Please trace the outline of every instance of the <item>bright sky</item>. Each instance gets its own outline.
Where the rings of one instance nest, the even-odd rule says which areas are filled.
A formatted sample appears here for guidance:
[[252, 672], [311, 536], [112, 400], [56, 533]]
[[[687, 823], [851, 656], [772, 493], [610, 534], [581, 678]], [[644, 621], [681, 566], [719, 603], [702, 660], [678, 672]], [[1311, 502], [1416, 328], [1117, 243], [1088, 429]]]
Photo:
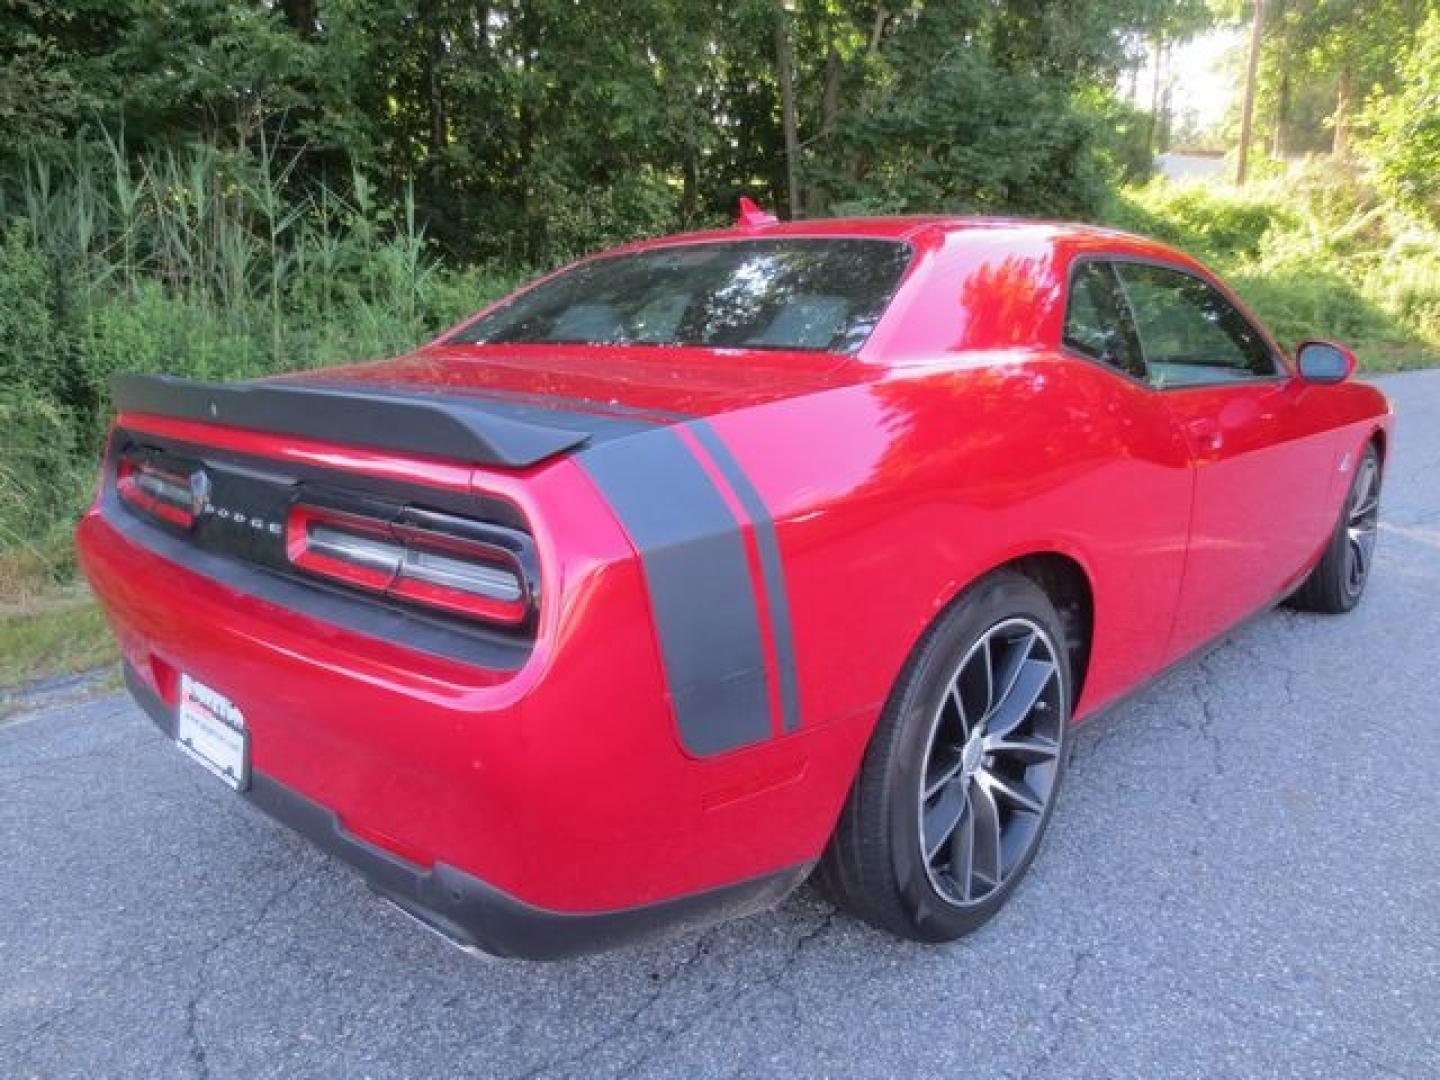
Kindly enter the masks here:
[[[1238, 69], [1226, 62], [1247, 44], [1247, 30], [1242, 27], [1227, 27], [1206, 32], [1173, 49], [1167, 56], [1162, 79], [1171, 86], [1172, 109], [1178, 114], [1187, 114], [1201, 130], [1219, 124], [1240, 88]], [[1153, 74], [1153, 58], [1148, 58], [1136, 83], [1136, 104], [1144, 108], [1150, 105]], [[1122, 83], [1122, 89], [1128, 91], [1128, 80]]]

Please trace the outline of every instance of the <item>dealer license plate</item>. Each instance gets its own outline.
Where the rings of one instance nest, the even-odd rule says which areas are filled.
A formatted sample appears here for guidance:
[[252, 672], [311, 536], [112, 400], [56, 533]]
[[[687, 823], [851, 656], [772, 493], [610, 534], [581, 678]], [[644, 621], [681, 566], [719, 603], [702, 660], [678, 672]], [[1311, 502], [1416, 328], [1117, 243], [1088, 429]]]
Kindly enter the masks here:
[[241, 790], [247, 786], [249, 765], [248, 735], [242, 713], [227, 697], [182, 673], [180, 681], [180, 697], [175, 740], [181, 750], [234, 789]]

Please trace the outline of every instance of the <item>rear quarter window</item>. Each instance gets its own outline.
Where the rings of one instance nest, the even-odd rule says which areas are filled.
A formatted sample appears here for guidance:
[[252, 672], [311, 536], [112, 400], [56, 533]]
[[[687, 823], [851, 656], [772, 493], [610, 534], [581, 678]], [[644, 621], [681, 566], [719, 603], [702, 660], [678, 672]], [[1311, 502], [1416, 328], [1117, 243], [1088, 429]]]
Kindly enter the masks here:
[[1066, 347], [1088, 358], [1099, 361], [1142, 381], [1146, 378], [1146, 367], [1131, 313], [1112, 266], [1104, 261], [1086, 260], [1076, 267], [1072, 276], [1065, 320], [1063, 341]]

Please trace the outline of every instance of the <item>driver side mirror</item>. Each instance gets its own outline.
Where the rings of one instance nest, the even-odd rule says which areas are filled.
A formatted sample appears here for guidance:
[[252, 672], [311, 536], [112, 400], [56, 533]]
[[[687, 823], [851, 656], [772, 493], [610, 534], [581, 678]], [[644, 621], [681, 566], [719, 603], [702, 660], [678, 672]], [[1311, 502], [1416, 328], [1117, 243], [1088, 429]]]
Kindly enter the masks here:
[[1356, 370], [1357, 361], [1353, 352], [1342, 345], [1325, 341], [1306, 341], [1298, 347], [1296, 355], [1300, 377], [1307, 382], [1317, 384], [1337, 384], [1349, 379]]

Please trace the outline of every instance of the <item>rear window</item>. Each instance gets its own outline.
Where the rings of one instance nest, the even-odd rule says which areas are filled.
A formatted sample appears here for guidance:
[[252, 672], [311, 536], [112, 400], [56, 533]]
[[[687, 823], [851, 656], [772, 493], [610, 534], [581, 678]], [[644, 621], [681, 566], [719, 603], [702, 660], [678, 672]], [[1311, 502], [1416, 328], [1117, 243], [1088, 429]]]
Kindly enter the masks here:
[[461, 331], [452, 341], [482, 344], [523, 343], [620, 344], [810, 350], [852, 353], [864, 343], [892, 296], [911, 257], [908, 245], [896, 241], [847, 239], [780, 239], [697, 243], [605, 257], [579, 265], [526, 292]]

